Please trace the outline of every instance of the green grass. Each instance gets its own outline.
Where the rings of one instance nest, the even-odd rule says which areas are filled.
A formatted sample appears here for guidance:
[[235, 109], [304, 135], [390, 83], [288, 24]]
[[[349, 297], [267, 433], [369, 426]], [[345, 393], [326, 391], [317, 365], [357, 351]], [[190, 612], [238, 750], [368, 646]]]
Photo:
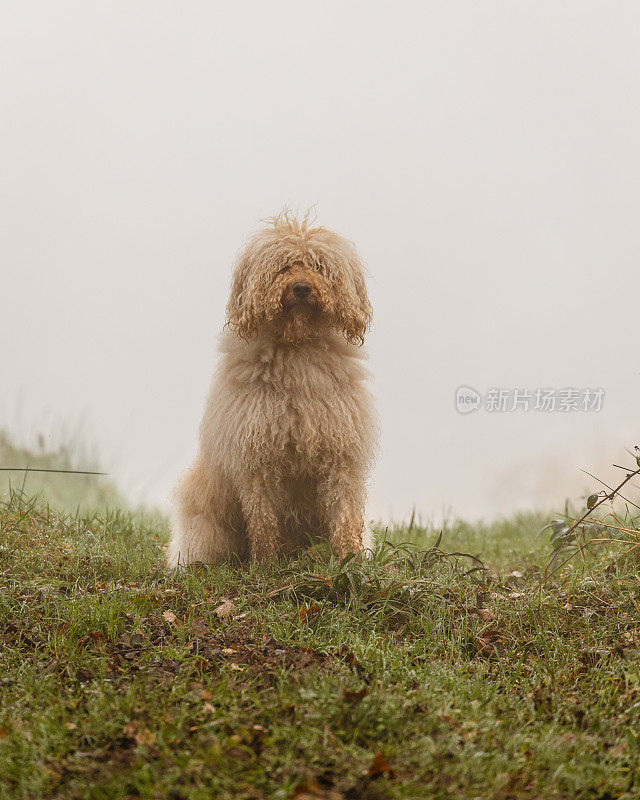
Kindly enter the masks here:
[[62, 516], [13, 493], [0, 508], [0, 797], [5, 798], [341, 798], [634, 798], [640, 796], [639, 574], [635, 562], [607, 568], [596, 560], [587, 571], [572, 565], [559, 582], [540, 583], [541, 572], [549, 554], [549, 541], [535, 536], [549, 517], [524, 515], [490, 525], [449, 524], [442, 533], [429, 529], [380, 531], [381, 543], [372, 559], [336, 563], [323, 549], [271, 565], [196, 567], [174, 576], [162, 569], [167, 525], [163, 518], [121, 511], [99, 516]]

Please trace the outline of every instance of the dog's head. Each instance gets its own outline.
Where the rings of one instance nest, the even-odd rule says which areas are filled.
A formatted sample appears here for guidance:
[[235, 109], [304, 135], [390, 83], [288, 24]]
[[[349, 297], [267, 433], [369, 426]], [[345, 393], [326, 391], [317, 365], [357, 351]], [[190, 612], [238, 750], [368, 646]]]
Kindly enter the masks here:
[[227, 323], [243, 339], [267, 330], [293, 343], [312, 338], [327, 330], [339, 330], [351, 343], [362, 343], [371, 319], [371, 308], [367, 295], [362, 264], [352, 244], [331, 230], [322, 227], [310, 228], [306, 218], [300, 221], [286, 213], [271, 220], [269, 227], [255, 234], [239, 257], [234, 272], [227, 312]]

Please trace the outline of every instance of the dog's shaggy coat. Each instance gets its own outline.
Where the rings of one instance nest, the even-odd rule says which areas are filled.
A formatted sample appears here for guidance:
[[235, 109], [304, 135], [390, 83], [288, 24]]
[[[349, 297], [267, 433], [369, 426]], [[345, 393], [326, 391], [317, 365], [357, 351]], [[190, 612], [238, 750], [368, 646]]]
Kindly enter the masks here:
[[169, 565], [219, 561], [235, 557], [269, 558], [319, 539], [327, 539], [338, 557], [363, 547], [365, 484], [374, 454], [377, 424], [372, 400], [365, 383], [367, 375], [360, 347], [372, 317], [361, 263], [353, 245], [334, 232], [283, 213], [251, 238], [235, 267], [220, 360], [212, 384], [200, 430], [199, 456], [176, 488], [176, 510], [169, 552]]

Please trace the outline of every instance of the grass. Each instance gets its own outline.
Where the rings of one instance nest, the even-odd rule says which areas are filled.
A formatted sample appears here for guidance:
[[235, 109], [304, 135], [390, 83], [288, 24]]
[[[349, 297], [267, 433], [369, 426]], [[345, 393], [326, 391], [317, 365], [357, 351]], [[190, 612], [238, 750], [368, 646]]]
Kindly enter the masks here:
[[429, 529], [386, 531], [372, 559], [337, 563], [322, 549], [274, 565], [195, 567], [175, 576], [162, 569], [167, 526], [163, 518], [130, 512], [64, 516], [13, 492], [0, 507], [0, 798], [325, 798], [600, 798], [640, 797], [640, 651], [638, 564], [595, 561], [585, 570], [577, 560], [550, 583], [540, 582], [550, 543], [536, 535], [548, 516], [523, 515], [491, 525], [450, 524], [441, 532]]

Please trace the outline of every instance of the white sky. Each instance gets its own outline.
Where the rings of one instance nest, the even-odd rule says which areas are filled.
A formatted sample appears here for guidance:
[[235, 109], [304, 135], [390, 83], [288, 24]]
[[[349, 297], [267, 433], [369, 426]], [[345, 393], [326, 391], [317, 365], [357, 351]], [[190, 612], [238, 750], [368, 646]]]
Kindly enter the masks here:
[[[132, 496], [160, 502], [192, 454], [224, 309], [232, 260], [246, 233], [288, 203], [304, 208], [316, 203], [318, 220], [354, 239], [369, 267], [376, 325], [368, 343], [384, 434], [370, 499], [374, 514], [400, 518], [415, 504], [425, 517], [437, 518], [445, 508], [472, 517], [561, 502], [593, 484], [578, 471], [581, 466], [610, 477], [609, 465], [640, 439], [638, 338], [640, 145], [640, 3], [607, 0], [359, 2], [92, 2], [5, 2], [0, 13], [0, 231], [1, 307], [0, 423], [26, 436], [42, 430], [54, 441], [61, 426], [82, 431]], [[460, 384], [487, 388], [604, 387], [607, 393], [601, 413], [456, 413], [453, 393]]]

